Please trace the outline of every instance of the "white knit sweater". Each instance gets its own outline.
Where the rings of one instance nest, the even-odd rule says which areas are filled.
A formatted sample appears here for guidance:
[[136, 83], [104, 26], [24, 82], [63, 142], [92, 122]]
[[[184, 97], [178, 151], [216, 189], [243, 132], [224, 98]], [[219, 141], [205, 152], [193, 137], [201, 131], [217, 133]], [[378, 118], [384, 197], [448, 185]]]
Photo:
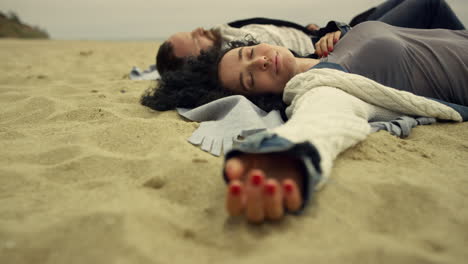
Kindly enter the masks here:
[[319, 150], [321, 158], [322, 179], [317, 188], [321, 187], [329, 177], [333, 161], [339, 153], [365, 139], [370, 132], [369, 120], [390, 120], [401, 114], [433, 117], [447, 120], [462, 121], [460, 114], [451, 108], [435, 101], [406, 92], [387, 87], [362, 76], [331, 69], [313, 69], [296, 76], [288, 82], [282, 99], [290, 106], [285, 110], [290, 120], [282, 126], [276, 128], [271, 131], [295, 143], [310, 142]]
[[221, 35], [224, 45], [233, 40], [243, 40], [246, 35], [252, 35], [258, 42], [286, 47], [302, 55], [306, 55], [314, 53], [314, 48], [310, 37], [301, 31], [294, 28], [269, 25], [265, 25], [253, 24], [241, 27], [242, 28], [235, 28], [231, 27], [226, 24], [221, 24], [212, 28]]

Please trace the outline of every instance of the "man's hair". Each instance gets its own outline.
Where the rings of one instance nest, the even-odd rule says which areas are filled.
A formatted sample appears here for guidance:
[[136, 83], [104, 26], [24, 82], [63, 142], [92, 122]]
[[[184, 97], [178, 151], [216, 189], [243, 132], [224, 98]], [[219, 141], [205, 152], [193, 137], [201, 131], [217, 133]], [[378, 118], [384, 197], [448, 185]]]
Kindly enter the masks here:
[[173, 71], [181, 68], [184, 63], [186, 59], [184, 58], [180, 58], [175, 56], [174, 52], [174, 48], [172, 44], [168, 41], [165, 41], [159, 48], [157, 53], [156, 60], [156, 67], [160, 75], [162, 75], [169, 71]]
[[[188, 58], [186, 63], [178, 70], [166, 72], [158, 82], [157, 87], [149, 90], [142, 96], [141, 101], [142, 104], [156, 110], [161, 111], [171, 110], [178, 107], [185, 108], [193, 108], [227, 96], [234, 95], [234, 93], [224, 88], [218, 77], [218, 65], [220, 61], [227, 52], [238, 47], [249, 46], [259, 44], [253, 39], [248, 39], [241, 41], [234, 41], [229, 43], [226, 49], [221, 50], [215, 47], [207, 51], [202, 51], [198, 57], [192, 57]], [[268, 112], [275, 109], [280, 110], [283, 115], [286, 106], [282, 100], [282, 94], [261, 94], [263, 95], [245, 96], [259, 107]]]
[[[170, 71], [180, 70], [183, 66], [188, 60], [188, 57], [176, 57], [174, 50], [174, 45], [166, 39], [160, 46], [157, 53], [156, 58], [156, 67], [160, 75], [162, 75]], [[213, 47], [220, 49], [221, 45], [222, 39], [218, 32], [214, 31], [215, 30], [210, 30], [211, 34], [215, 37], [213, 38], [214, 43]]]

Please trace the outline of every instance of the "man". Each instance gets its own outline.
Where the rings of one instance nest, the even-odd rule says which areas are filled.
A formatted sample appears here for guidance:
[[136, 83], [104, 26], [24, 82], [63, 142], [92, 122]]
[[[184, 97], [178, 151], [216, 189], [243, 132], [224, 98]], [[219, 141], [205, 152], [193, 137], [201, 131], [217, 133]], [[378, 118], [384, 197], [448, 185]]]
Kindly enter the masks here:
[[[190, 32], [177, 32], [160, 46], [156, 59], [158, 72], [162, 74], [167, 71], [178, 69], [183, 65], [187, 57], [199, 55], [202, 50], [206, 50], [212, 47], [220, 48], [230, 41], [243, 39], [248, 35], [260, 42], [286, 47], [297, 54], [305, 56], [314, 53], [319, 57], [326, 57], [333, 49], [338, 40], [351, 28], [346, 24], [333, 21], [329, 22], [326, 27], [320, 28], [314, 24], [310, 24], [305, 27], [292, 22], [282, 20], [263, 18], [251, 18], [218, 25], [209, 30], [198, 28]], [[364, 21], [375, 20], [381, 21], [391, 25], [403, 27], [427, 29], [434, 28], [442, 28], [458, 30], [465, 29], [463, 25], [448, 5], [444, 0], [389, 0], [360, 14], [351, 20], [350, 25], [353, 26]]]

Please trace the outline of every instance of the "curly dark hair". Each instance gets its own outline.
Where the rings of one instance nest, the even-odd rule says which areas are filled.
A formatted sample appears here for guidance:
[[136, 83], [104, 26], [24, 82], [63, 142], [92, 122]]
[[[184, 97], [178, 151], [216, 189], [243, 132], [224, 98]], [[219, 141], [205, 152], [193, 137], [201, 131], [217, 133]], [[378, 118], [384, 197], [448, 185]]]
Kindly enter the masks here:
[[[161, 111], [171, 110], [178, 107], [187, 108], [193, 108], [227, 96], [234, 95], [234, 93], [224, 88], [220, 82], [218, 76], [218, 65], [220, 61], [227, 52], [233, 49], [240, 47], [258, 45], [257, 41], [250, 37], [243, 40], [230, 42], [226, 48], [221, 50], [215, 47], [207, 51], [202, 51], [198, 57], [194, 57], [188, 58], [186, 63], [179, 70], [166, 72], [158, 82], [157, 87], [146, 92], [141, 99], [142, 104], [156, 110]], [[261, 94], [263, 95], [245, 96], [264, 111], [280, 110], [283, 117], [286, 106], [282, 100], [282, 94]]]
[[167, 72], [161, 76], [157, 83], [157, 87], [149, 90], [142, 96], [141, 101], [142, 104], [156, 110], [161, 111], [171, 110], [178, 107], [189, 108], [193, 108], [226, 96], [232, 95], [232, 93], [222, 88], [219, 83], [217, 77], [217, 66], [219, 58], [219, 49], [214, 48], [207, 51], [202, 51], [198, 57], [189, 57], [186, 62], [180, 69]]

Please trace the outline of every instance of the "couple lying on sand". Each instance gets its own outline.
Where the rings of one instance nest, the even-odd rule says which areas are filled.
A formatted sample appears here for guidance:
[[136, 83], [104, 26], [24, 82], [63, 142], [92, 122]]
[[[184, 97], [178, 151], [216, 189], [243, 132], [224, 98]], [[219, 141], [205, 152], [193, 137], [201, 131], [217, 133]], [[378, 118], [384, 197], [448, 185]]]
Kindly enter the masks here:
[[[286, 47], [257, 42], [254, 35], [225, 43], [203, 42], [202, 36], [208, 39], [214, 37], [201, 30], [190, 33], [193, 41], [187, 54], [180, 53], [177, 37], [171, 37], [159, 51], [157, 58], [176, 59], [176, 67], [163, 69], [159, 87], [153, 92], [142, 97], [143, 104], [157, 110], [168, 110], [178, 107], [193, 108], [223, 97], [238, 94], [243, 95], [266, 111], [277, 109], [288, 118], [284, 125], [251, 136], [226, 154], [224, 166], [224, 176], [227, 182], [226, 207], [230, 215], [244, 215], [249, 221], [280, 220], [287, 212], [299, 212], [306, 206], [311, 194], [325, 183], [330, 174], [333, 162], [339, 153], [365, 139], [370, 132], [369, 120], [391, 120], [401, 115], [434, 117], [439, 120], [468, 121], [468, 33], [444, 1], [388, 1], [383, 4], [396, 3], [396, 9], [399, 5], [417, 3], [433, 4], [437, 2], [442, 13], [456, 21], [443, 29], [420, 29], [396, 27], [379, 21], [363, 22], [352, 28], [342, 23], [329, 23], [325, 29], [313, 30], [314, 36], [308, 39], [311, 47], [315, 37], [316, 53], [311, 55]], [[269, 31], [277, 33], [286, 28], [290, 37], [297, 28], [292, 31], [285, 26], [266, 25]], [[305, 42], [298, 38], [298, 48]], [[164, 62], [158, 61], [158, 71]]]

